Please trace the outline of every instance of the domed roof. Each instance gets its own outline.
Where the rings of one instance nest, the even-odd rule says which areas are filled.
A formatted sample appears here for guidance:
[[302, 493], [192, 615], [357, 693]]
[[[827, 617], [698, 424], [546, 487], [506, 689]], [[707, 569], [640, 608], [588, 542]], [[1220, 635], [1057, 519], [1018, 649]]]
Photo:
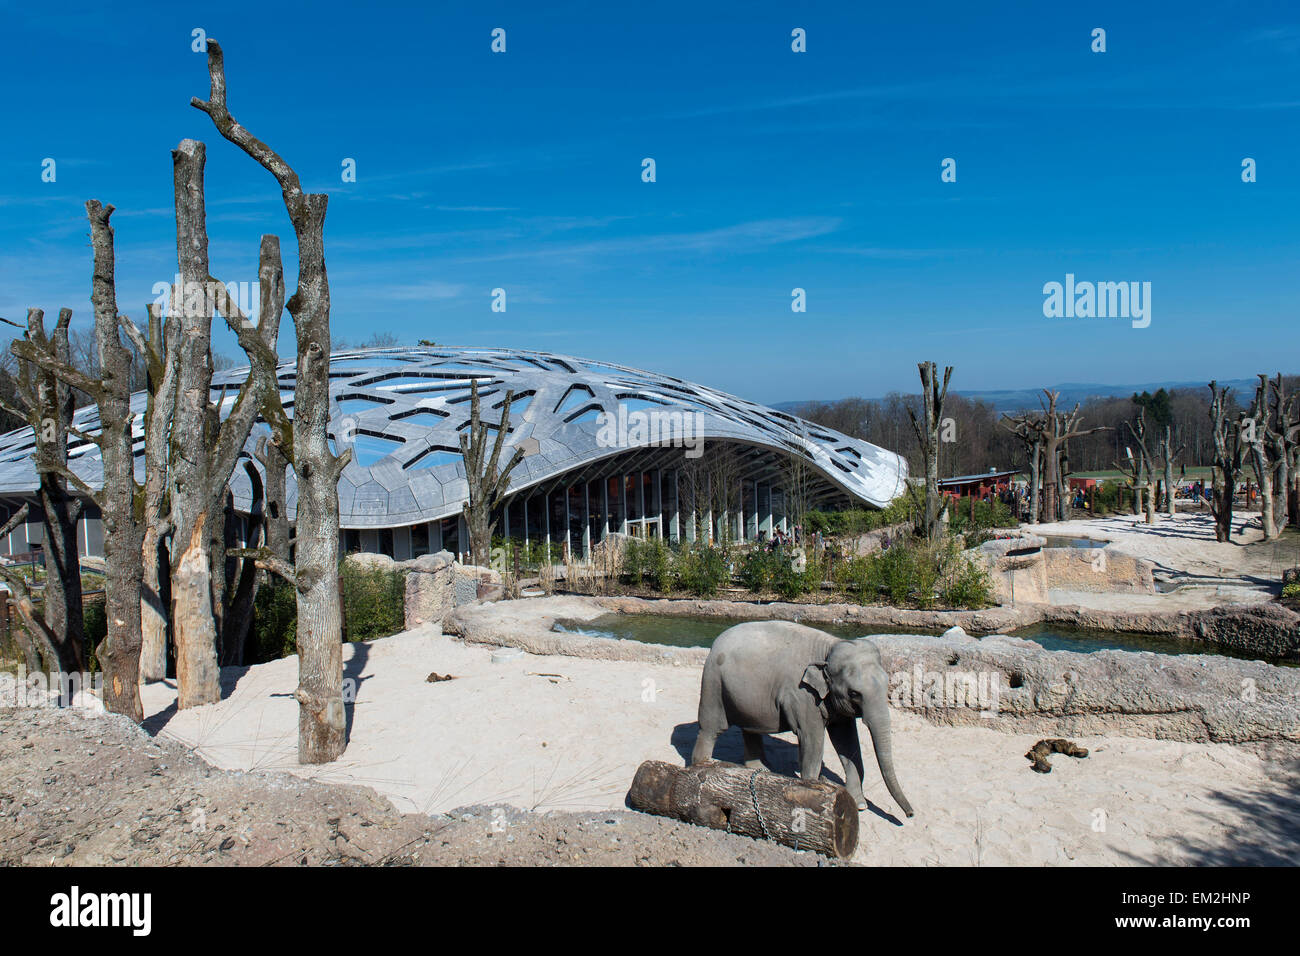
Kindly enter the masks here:
[[[470, 382], [477, 381], [484, 422], [499, 421], [507, 390], [514, 393], [502, 464], [520, 444], [526, 453], [511, 475], [510, 492], [523, 490], [574, 469], [637, 448], [680, 443], [682, 423], [688, 440], [702, 439], [706, 458], [709, 440], [737, 442], [803, 458], [816, 472], [850, 497], [882, 508], [905, 488], [906, 461], [892, 452], [729, 394], [667, 376], [613, 364], [548, 353], [521, 350], [429, 347], [339, 351], [331, 356], [330, 434], [336, 448], [352, 447], [353, 459], [343, 471], [339, 486], [341, 525], [346, 528], [394, 527], [458, 514], [469, 492], [458, 440], [470, 422]], [[32, 491], [37, 485], [31, 461], [32, 434], [30, 427], [0, 437], [0, 492]], [[69, 465], [94, 487], [99, 483], [98, 447], [74, 441]], [[230, 369], [214, 375], [214, 401], [224, 385], [226, 408], [248, 369]], [[237, 509], [251, 507], [251, 487], [241, 467], [230, 482]], [[296, 365], [287, 361], [278, 370], [283, 400], [291, 416]], [[78, 410], [77, 424], [84, 432], [98, 427], [94, 407]], [[137, 467], [142, 472], [143, 437], [137, 420]], [[287, 503], [292, 517], [296, 496], [290, 472]], [[136, 394], [132, 407], [143, 412], [144, 394]], [[662, 424], [664, 430], [639, 428], [645, 421]]]

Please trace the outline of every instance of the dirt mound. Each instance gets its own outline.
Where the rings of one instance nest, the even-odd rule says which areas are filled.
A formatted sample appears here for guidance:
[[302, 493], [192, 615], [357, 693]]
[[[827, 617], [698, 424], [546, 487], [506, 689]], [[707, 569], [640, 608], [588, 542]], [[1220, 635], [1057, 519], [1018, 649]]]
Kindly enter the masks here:
[[444, 815], [401, 814], [369, 788], [323, 784], [283, 773], [243, 773], [214, 769], [178, 743], [149, 736], [122, 717], [86, 715], [75, 710], [0, 708], [0, 865], [590, 865], [623, 866], [827, 865], [824, 857], [632, 812], [535, 814], [508, 807], [466, 807]]

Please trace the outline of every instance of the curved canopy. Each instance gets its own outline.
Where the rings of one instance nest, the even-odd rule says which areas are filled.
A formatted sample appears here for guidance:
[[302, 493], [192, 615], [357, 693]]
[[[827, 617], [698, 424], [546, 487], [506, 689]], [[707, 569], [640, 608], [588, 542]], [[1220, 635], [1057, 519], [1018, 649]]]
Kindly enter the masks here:
[[[899, 455], [798, 418], [701, 385], [624, 366], [547, 353], [517, 350], [431, 347], [353, 350], [332, 353], [330, 434], [336, 448], [352, 447], [354, 459], [343, 472], [339, 486], [341, 525], [346, 528], [396, 527], [458, 514], [469, 492], [458, 442], [470, 419], [470, 383], [477, 380], [484, 422], [499, 422], [507, 390], [514, 393], [502, 464], [520, 444], [526, 453], [511, 475], [510, 492], [520, 491], [608, 457], [648, 446], [701, 443], [706, 459], [710, 440], [762, 447], [801, 460], [850, 498], [882, 508], [904, 490], [907, 464]], [[34, 444], [30, 427], [0, 437], [0, 493], [29, 493], [37, 486], [31, 455]], [[101, 481], [98, 448], [93, 443], [73, 441], [69, 466], [94, 488]], [[215, 374], [213, 400], [228, 406], [247, 369], [232, 369]], [[251, 507], [249, 477], [239, 467], [230, 483], [237, 509]], [[283, 400], [291, 416], [296, 366], [288, 361], [278, 371]], [[92, 406], [77, 411], [76, 426], [92, 434], [99, 424]], [[142, 420], [137, 416], [137, 470], [143, 478]], [[297, 499], [290, 471], [287, 501], [291, 517]], [[132, 408], [144, 412], [145, 393], [136, 393]]]

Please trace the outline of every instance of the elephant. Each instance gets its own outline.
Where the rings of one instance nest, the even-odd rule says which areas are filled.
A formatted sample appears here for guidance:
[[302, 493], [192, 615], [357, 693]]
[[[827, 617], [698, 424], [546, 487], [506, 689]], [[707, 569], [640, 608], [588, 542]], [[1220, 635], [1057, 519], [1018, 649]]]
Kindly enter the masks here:
[[828, 732], [842, 763], [847, 791], [860, 810], [867, 806], [862, 789], [863, 767], [855, 719], [860, 717], [869, 729], [878, 764], [888, 791], [909, 819], [915, 815], [896, 778], [891, 748], [887, 677], [877, 648], [869, 639], [843, 640], [801, 624], [781, 620], [740, 623], [724, 631], [715, 640], [704, 665], [698, 714], [700, 729], [691, 757], [691, 765], [711, 761], [717, 736], [731, 726], [742, 727], [746, 767], [760, 768], [763, 754], [763, 734], [794, 730], [799, 740], [800, 777], [808, 781], [820, 779], [825, 736]]

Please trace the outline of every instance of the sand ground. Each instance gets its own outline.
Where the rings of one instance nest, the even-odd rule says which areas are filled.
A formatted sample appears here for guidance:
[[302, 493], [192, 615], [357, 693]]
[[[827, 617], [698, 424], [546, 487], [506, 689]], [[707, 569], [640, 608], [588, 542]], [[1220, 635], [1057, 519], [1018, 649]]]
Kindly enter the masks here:
[[[297, 658], [226, 672], [229, 694], [218, 704], [176, 713], [173, 687], [157, 683], [144, 689], [147, 726], [197, 749], [201, 756], [222, 769], [287, 770], [313, 780], [371, 786], [402, 811], [440, 812], [470, 804], [506, 804], [532, 811], [619, 809], [637, 766], [646, 758], [683, 762], [694, 741], [699, 667], [531, 655], [493, 663], [494, 648], [471, 646], [428, 629], [345, 648], [345, 673], [356, 686], [348, 751], [340, 761], [320, 769], [295, 765]], [[901, 782], [917, 812], [910, 821], [897, 813], [866, 747], [868, 810], [861, 815], [862, 838], [855, 862], [879, 865], [991, 865], [1300, 862], [1300, 790], [1283, 769], [1237, 747], [1116, 737], [1076, 739], [1093, 752], [1083, 761], [1056, 755], [1052, 774], [1034, 774], [1023, 756], [1037, 738], [982, 728], [935, 726], [912, 714], [895, 712], [894, 747]], [[769, 737], [767, 756], [774, 769], [793, 774], [797, 760], [792, 736]], [[740, 739], [734, 729], [719, 741], [717, 758], [740, 760]], [[431, 672], [454, 675], [455, 681], [426, 682]], [[838, 775], [839, 765], [828, 745], [829, 772]]]

